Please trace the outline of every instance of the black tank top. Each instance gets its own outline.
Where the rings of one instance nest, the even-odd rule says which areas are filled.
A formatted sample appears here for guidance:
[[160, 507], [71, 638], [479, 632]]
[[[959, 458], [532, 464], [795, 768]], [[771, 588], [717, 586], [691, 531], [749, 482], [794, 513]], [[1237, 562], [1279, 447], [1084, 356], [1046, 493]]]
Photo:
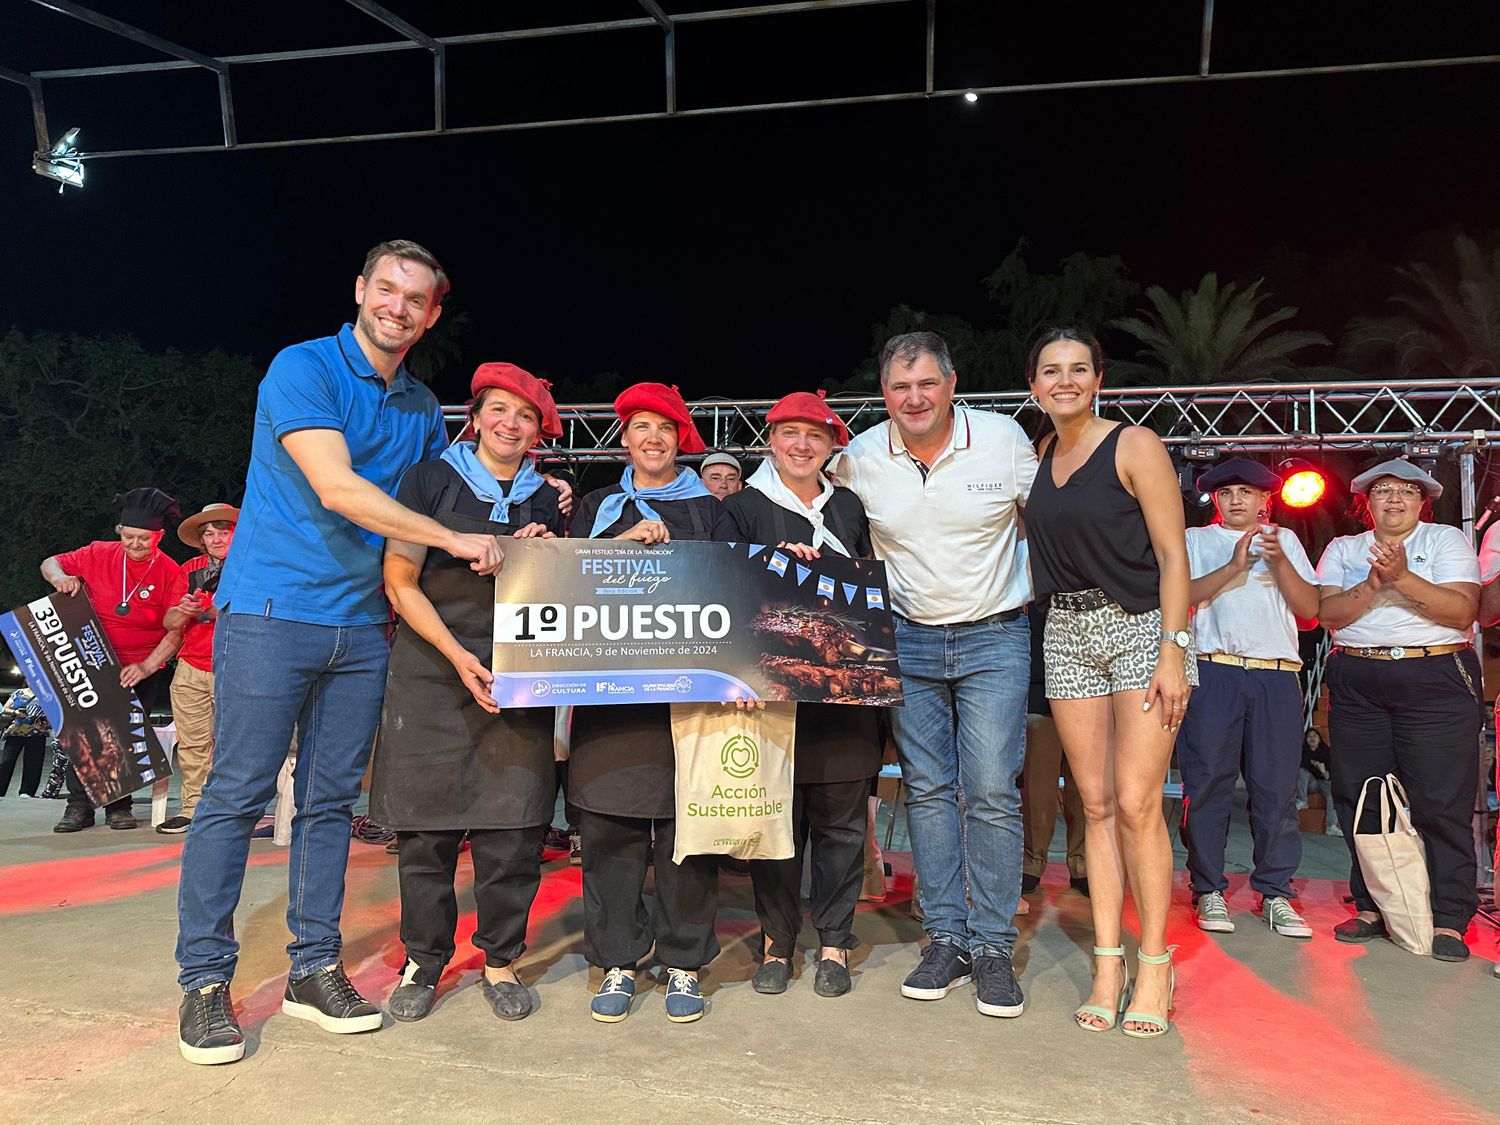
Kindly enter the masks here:
[[1060, 489], [1053, 483], [1052, 462], [1056, 441], [1051, 442], [1043, 456], [1024, 513], [1036, 602], [1046, 604], [1054, 593], [1101, 589], [1130, 614], [1147, 612], [1160, 606], [1159, 570], [1140, 505], [1119, 480], [1115, 452], [1123, 426], [1114, 427]]

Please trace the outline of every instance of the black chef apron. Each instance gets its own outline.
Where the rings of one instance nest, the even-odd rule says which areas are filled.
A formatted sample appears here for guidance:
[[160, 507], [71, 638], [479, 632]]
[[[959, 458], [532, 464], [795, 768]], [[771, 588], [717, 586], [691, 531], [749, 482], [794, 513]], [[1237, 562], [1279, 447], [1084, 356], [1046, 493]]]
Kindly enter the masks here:
[[[493, 714], [481, 708], [448, 660], [404, 621], [398, 627], [390, 658], [379, 745], [375, 757], [369, 814], [376, 822], [398, 831], [436, 831], [525, 828], [549, 822], [553, 814], [555, 793], [552, 708], [513, 708]], [[475, 574], [467, 561], [430, 547], [419, 580], [422, 589], [458, 642], [488, 668], [492, 661], [495, 579]], [[445, 527], [458, 533], [506, 535], [529, 522], [529, 503], [524, 501], [511, 507], [516, 523], [504, 524], [458, 514], [452, 509], [460, 489], [446, 489], [432, 518]]]

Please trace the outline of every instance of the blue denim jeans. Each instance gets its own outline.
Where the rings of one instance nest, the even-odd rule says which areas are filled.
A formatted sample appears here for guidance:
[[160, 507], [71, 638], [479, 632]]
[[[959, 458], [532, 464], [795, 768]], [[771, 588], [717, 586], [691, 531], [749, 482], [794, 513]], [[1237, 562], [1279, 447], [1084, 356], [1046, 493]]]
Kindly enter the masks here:
[[175, 953], [185, 991], [233, 978], [239, 947], [234, 935], [233, 915], [240, 898], [252, 831], [276, 792], [276, 780], [297, 730], [298, 750], [294, 781], [296, 808], [291, 837], [287, 923], [294, 940], [288, 946], [294, 977], [303, 977], [338, 961], [341, 948], [340, 923], [353, 807], [369, 757], [383, 699], [388, 653], [383, 625], [332, 627], [230, 612], [218, 620], [214, 636], [215, 694], [214, 752], [211, 770], [185, 842], [179, 889], [179, 935]]
[[933, 940], [951, 942], [977, 956], [1011, 950], [1018, 933], [1012, 919], [1020, 896], [1023, 835], [1018, 778], [1023, 764], [1031, 650], [1028, 619], [1023, 615], [1009, 621], [958, 627], [925, 626], [896, 617], [896, 635], [905, 705], [891, 711], [907, 795], [906, 805], [925, 928]]

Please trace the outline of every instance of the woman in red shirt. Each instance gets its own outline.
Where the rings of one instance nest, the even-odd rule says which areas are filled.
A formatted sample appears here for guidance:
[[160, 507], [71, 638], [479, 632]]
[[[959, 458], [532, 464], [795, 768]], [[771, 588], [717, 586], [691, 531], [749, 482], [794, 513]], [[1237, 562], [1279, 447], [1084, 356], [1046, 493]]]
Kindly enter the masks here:
[[[182, 600], [187, 586], [180, 565], [157, 549], [168, 517], [181, 514], [173, 498], [155, 488], [138, 488], [116, 497], [118, 539], [92, 542], [75, 550], [48, 557], [41, 565], [41, 573], [58, 593], [75, 596], [82, 588], [87, 594], [107, 638], [121, 664], [120, 685], [133, 689], [148, 718], [162, 685], [161, 670], [180, 645], [181, 633], [167, 630], [162, 622], [167, 610]], [[94, 809], [72, 765], [67, 770], [68, 801], [63, 817], [54, 828], [54, 832], [75, 832], [95, 825]], [[106, 806], [106, 824], [113, 829], [129, 829], [137, 827], [128, 795]]]

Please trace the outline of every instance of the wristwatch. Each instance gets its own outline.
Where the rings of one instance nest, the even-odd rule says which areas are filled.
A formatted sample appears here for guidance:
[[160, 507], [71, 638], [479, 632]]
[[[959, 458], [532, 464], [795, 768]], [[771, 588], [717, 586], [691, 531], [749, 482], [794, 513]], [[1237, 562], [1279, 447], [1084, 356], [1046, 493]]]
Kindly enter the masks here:
[[1185, 630], [1171, 631], [1163, 630], [1161, 634], [1161, 640], [1163, 643], [1170, 642], [1175, 644], [1184, 650], [1188, 648], [1191, 638], [1190, 633]]

